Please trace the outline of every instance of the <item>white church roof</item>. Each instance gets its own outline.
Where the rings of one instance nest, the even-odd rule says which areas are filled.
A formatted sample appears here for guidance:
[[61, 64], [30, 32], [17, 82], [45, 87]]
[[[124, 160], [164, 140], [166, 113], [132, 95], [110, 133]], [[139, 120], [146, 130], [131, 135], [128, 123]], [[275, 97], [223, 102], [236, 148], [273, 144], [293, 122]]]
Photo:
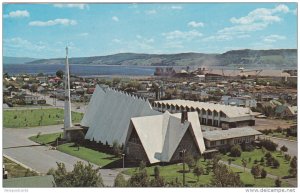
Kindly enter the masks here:
[[88, 131], [86, 134], [85, 139], [94, 140], [98, 142], [107, 143], [111, 146], [115, 140], [120, 144], [124, 144], [129, 126], [130, 118], [134, 117], [161, 114], [160, 112], [153, 110], [151, 106], [147, 100], [119, 91], [114, 90], [110, 88], [103, 89], [97, 85], [90, 102], [88, 105], [87, 110], [80, 124], [83, 126], [89, 127]]
[[[205, 146], [198, 116], [197, 112], [188, 112], [188, 121], [185, 121], [182, 125], [181, 120], [181, 113], [171, 114], [167, 111], [161, 115], [148, 116], [131, 118], [134, 127], [138, 135], [146, 153], [150, 163], [163, 162], [168, 162], [170, 161], [180, 142], [190, 125], [193, 133], [196, 139], [196, 144], [200, 152], [203, 153], [205, 150]], [[130, 133], [129, 131], [128, 138], [129, 138]]]

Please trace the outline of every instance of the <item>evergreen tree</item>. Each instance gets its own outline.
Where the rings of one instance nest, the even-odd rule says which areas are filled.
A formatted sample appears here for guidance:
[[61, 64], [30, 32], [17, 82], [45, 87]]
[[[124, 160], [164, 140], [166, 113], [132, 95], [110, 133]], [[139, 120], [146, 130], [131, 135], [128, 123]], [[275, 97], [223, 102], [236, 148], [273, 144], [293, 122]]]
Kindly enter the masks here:
[[120, 172], [116, 177], [114, 183], [114, 187], [126, 187], [127, 186], [127, 182], [124, 177]]
[[241, 182], [239, 174], [236, 173], [230, 170], [227, 166], [223, 164], [217, 163], [214, 168], [213, 173], [214, 173], [213, 177], [211, 181], [211, 184], [216, 187], [242, 187], [243, 185], [243, 183]]

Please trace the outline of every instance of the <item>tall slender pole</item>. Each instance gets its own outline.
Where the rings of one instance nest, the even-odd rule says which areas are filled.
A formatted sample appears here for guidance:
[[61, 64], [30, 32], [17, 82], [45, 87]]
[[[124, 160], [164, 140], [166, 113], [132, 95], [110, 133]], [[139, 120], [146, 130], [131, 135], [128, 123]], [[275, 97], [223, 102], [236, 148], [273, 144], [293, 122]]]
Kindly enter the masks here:
[[123, 162], [123, 170], [124, 168], [124, 160], [125, 154], [122, 154]]
[[183, 153], [183, 186], [185, 186], [185, 151], [186, 151], [184, 148]]
[[71, 111], [70, 94], [70, 77], [69, 70], [68, 53], [68, 47], [66, 47], [66, 53], [65, 76], [65, 90], [64, 107], [64, 139], [66, 139], [66, 128], [72, 127]]

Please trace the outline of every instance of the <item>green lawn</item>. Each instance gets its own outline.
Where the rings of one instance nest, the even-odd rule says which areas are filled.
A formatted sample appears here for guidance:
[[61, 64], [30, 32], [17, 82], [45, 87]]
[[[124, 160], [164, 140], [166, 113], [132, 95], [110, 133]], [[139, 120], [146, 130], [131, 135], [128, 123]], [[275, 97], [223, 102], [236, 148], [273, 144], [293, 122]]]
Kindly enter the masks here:
[[[231, 168], [234, 172], [238, 172], [240, 174], [241, 180], [245, 185], [245, 186], [262, 187], [274, 187], [274, 180], [270, 178], [260, 179], [256, 179], [254, 182], [254, 179], [250, 172], [243, 172], [243, 170], [238, 169], [231, 167]], [[158, 166], [160, 170], [160, 176], [164, 177], [167, 181], [171, 181], [176, 179], [176, 176], [181, 183], [182, 181], [182, 173], [179, 172], [182, 170], [182, 164], [172, 164], [174, 165], [162, 166]], [[199, 182], [197, 182], [197, 177], [193, 174], [191, 169], [191, 172], [187, 173], [186, 174], [186, 181], [189, 186], [193, 186], [197, 187], [202, 186], [210, 186], [210, 184], [212, 177], [213, 173], [211, 171], [208, 176], [205, 174], [199, 177]], [[156, 166], [152, 166], [146, 168], [148, 175], [150, 175], [150, 178], [154, 178], [154, 167]], [[131, 168], [123, 172], [124, 174], [131, 175], [138, 171], [138, 168]], [[207, 162], [206, 161], [205, 163], [203, 159], [201, 159], [198, 164], [200, 164], [204, 169], [205, 170]], [[288, 187], [288, 183], [282, 182], [282, 186]]]
[[3, 157], [3, 163], [5, 166], [6, 171], [8, 171], [8, 178], [13, 178], [29, 176], [34, 176], [39, 175], [36, 172], [32, 171], [29, 170], [16, 163], [5, 157]]
[[[54, 108], [51, 108], [47, 109], [42, 109], [20, 110], [4, 110], [3, 113], [3, 126], [9, 128], [23, 128], [41, 126], [52, 125], [61, 124], [63, 123], [64, 115], [64, 110], [62, 109]], [[73, 123], [80, 122], [83, 116], [83, 114], [82, 113], [72, 112], [72, 119]]]
[[[264, 155], [264, 154], [261, 149], [255, 149], [254, 151], [250, 152], [242, 152], [242, 155], [239, 157], [235, 158], [231, 157], [227, 154], [228, 155], [223, 155], [222, 158], [223, 161], [228, 161], [229, 158], [233, 158], [235, 160], [230, 163], [242, 166], [242, 158], [243, 158], [248, 161], [250, 157], [252, 162], [247, 164], [247, 168], [249, 168], [251, 169], [254, 164], [255, 166], [254, 161], [257, 160], [259, 165], [261, 163], [259, 162]], [[289, 162], [285, 161], [284, 157], [279, 152], [275, 151], [277, 152], [271, 152], [271, 153], [275, 159], [277, 159], [280, 163], [280, 167], [276, 169], [270, 167], [264, 166], [265, 170], [270, 174], [281, 177], [287, 176], [290, 174], [288, 173], [289, 167]], [[264, 163], [266, 162], [266, 158], [264, 158], [265, 162]]]
[[59, 151], [60, 151], [71, 155], [85, 160], [100, 166], [102, 167], [110, 163], [119, 159], [120, 158], [117, 158], [113, 155], [108, 154], [97, 151], [83, 147], [81, 147], [80, 146], [79, 151], [77, 147], [73, 147], [74, 144], [72, 143], [68, 143], [57, 146]]
[[36, 136], [31, 136], [29, 139], [37, 143], [42, 144], [48, 144], [55, 141], [61, 134], [61, 137], [63, 133], [61, 132], [57, 133], [45, 134], [44, 135]]

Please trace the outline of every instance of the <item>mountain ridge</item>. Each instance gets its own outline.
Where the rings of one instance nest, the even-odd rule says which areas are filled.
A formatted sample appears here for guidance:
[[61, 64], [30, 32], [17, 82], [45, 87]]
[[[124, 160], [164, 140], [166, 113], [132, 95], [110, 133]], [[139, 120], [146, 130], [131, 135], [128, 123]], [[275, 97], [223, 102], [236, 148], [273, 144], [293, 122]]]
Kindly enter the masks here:
[[[297, 49], [280, 49], [258, 50], [245, 49], [241, 50], [231, 50], [221, 54], [211, 54], [191, 52], [171, 54], [156, 54], [134, 53], [121, 53], [103, 56], [77, 57], [69, 58], [69, 62], [72, 64], [82, 64], [105, 65], [125, 65], [148, 66], [218, 66], [228, 66], [237, 65], [265, 66], [269, 65], [282, 66], [297, 67]], [[65, 58], [53, 58], [51, 59], [41, 59], [27, 62], [26, 64], [60, 64], [64, 63]]]

